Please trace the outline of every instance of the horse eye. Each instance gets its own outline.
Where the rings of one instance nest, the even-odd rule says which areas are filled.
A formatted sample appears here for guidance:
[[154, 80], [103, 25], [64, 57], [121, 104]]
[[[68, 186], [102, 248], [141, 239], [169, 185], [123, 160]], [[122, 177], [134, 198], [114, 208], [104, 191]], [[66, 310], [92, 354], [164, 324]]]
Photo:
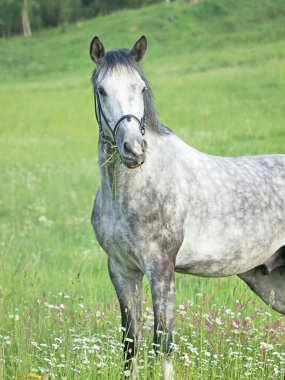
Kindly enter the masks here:
[[103, 87], [99, 87], [98, 92], [99, 90], [99, 94], [103, 96], [107, 96], [107, 95]]
[[147, 87], [145, 87], [142, 89], [142, 93], [144, 93], [147, 89]]

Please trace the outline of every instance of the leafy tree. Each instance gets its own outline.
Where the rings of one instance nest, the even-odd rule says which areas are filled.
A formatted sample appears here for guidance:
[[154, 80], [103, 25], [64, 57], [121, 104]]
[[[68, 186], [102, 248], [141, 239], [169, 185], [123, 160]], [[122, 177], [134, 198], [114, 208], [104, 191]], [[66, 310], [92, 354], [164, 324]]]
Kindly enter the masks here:
[[0, 32], [2, 36], [9, 36], [13, 34], [17, 34], [21, 32], [22, 29], [21, 24], [21, 1], [19, 0], [1, 0], [0, 3]]
[[83, 18], [95, 17], [99, 14], [107, 14], [119, 9], [126, 8], [134, 8], [164, 0], [109, 0], [107, 1], [97, 0], [13, 0], [0, 0], [0, 36], [9, 36], [22, 33], [30, 36], [32, 28], [34, 30], [44, 27], [54, 27], [60, 25], [64, 26], [70, 22]]

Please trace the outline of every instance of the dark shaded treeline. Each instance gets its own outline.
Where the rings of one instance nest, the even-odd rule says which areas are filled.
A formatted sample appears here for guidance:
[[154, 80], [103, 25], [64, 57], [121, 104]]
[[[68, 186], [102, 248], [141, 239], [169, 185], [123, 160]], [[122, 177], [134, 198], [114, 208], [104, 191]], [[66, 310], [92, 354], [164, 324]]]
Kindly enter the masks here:
[[163, 0], [74, 0], [0, 0], [0, 36], [7, 37], [18, 34], [23, 34], [27, 36], [31, 35], [32, 31], [44, 28], [59, 26], [82, 19], [95, 17], [100, 14], [108, 14], [116, 10], [126, 8], [138, 8], [142, 6], [162, 1]]

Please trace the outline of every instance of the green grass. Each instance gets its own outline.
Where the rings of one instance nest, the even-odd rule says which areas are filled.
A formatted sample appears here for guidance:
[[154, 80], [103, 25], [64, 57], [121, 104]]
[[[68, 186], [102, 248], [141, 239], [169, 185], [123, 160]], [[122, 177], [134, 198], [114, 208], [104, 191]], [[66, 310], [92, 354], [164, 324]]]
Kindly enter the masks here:
[[[285, 95], [285, 32], [284, 25], [285, 5], [284, 1], [245, 1], [205, 0], [195, 5], [184, 2], [165, 3], [138, 10], [130, 10], [69, 26], [66, 33], [59, 29], [41, 31], [28, 40], [20, 37], [0, 41], [0, 195], [0, 355], [5, 379], [25, 379], [30, 372], [39, 374], [47, 371], [56, 379], [118, 379], [122, 374], [122, 360], [119, 333], [120, 319], [116, 297], [107, 273], [106, 256], [95, 241], [90, 221], [93, 198], [99, 183], [97, 159], [98, 130], [95, 121], [90, 77], [93, 67], [88, 55], [89, 43], [94, 34], [99, 35], [107, 48], [131, 46], [143, 34], [147, 34], [149, 46], [144, 65], [147, 76], [152, 84], [161, 120], [192, 146], [211, 154], [232, 155], [274, 153], [285, 153], [284, 103]], [[174, 361], [178, 379], [281, 379], [285, 364], [284, 344], [285, 326], [282, 317], [264, 305], [236, 278], [211, 279], [176, 275], [177, 297], [176, 327]], [[151, 348], [150, 288], [145, 281], [145, 297], [143, 339], [140, 355], [141, 379], [159, 379], [160, 358], [154, 360]]]

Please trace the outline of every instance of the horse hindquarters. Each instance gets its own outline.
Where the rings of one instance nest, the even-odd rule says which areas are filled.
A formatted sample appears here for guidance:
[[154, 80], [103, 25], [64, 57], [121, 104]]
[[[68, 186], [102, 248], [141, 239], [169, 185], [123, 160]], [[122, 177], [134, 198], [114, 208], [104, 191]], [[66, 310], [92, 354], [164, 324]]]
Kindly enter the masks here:
[[264, 270], [263, 266], [259, 266], [244, 273], [238, 275], [265, 303], [269, 305], [275, 310], [285, 315], [285, 268], [284, 266], [276, 268], [268, 274], [264, 274]]

